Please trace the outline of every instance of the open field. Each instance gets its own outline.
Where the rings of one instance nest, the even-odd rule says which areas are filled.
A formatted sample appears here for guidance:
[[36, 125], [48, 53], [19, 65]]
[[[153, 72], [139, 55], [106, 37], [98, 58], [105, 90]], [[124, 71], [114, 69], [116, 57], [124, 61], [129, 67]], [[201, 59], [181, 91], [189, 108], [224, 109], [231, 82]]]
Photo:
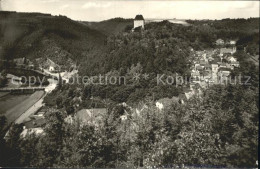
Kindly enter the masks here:
[[[13, 94], [8, 94], [0, 98], [0, 114], [2, 114], [6, 113], [6, 112], [22, 102], [30, 97], [31, 94], [20, 94], [22, 95], [18, 94], [12, 95]], [[5, 94], [9, 92], [2, 92], [0, 93], [1, 95], [5, 93]]]
[[43, 103], [44, 96], [43, 98], [43, 96], [28, 109], [17, 118], [16, 117], [15, 123], [19, 123], [18, 124], [22, 123], [27, 119], [28, 119], [29, 116], [34, 114], [42, 107]]
[[[32, 106], [39, 100], [41, 99], [44, 94], [44, 91], [36, 91], [36, 92], [28, 97], [28, 95], [25, 99], [24, 97], [23, 100], [19, 98], [19, 102], [17, 101], [15, 105], [13, 103], [13, 106], [6, 111], [5, 115], [7, 119], [8, 123], [10, 123], [17, 119], [19, 117]], [[15, 97], [15, 100], [18, 100], [16, 99]], [[8, 101], [7, 99], [6, 101]]]
[[[0, 98], [5, 96], [9, 94], [9, 92], [0, 92]], [[0, 105], [0, 107], [1, 107], [1, 106]], [[1, 110], [1, 109], [0, 108], [0, 110]]]

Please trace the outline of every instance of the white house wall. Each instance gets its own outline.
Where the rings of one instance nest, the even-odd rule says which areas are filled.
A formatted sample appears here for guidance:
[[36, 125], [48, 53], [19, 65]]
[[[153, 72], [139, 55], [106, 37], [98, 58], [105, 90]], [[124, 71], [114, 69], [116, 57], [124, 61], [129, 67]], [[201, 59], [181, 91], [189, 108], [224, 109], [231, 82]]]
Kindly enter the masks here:
[[140, 27], [144, 28], [144, 21], [142, 20], [135, 20], [134, 23], [134, 28], [142, 26]]

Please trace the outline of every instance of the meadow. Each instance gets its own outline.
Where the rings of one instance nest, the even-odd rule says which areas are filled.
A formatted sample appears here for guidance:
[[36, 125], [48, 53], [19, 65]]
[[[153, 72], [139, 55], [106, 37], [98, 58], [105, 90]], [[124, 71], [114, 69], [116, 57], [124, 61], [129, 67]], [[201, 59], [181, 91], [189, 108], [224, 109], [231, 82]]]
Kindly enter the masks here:
[[32, 106], [44, 95], [44, 91], [37, 91], [32, 94], [20, 95], [9, 95], [4, 97], [0, 99], [0, 112], [4, 112], [0, 114], [5, 114], [5, 115], [7, 119], [8, 123], [11, 123], [19, 117], [27, 110]]

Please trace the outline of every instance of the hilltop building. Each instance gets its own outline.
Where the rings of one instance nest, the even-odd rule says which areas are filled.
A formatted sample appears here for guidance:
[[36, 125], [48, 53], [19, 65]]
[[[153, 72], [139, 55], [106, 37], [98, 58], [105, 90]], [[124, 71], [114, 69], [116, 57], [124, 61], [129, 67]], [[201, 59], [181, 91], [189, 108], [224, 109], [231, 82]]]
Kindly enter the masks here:
[[174, 18], [173, 19], [165, 18], [146, 18], [145, 20], [143, 16], [139, 14], [140, 15], [136, 15], [136, 17], [134, 19], [134, 26], [132, 30], [132, 32], [135, 28], [140, 27], [143, 29], [144, 29], [145, 24], [153, 22], [158, 22], [167, 21], [171, 23], [186, 25], [189, 25], [186, 21], [182, 19], [178, 19]]
[[136, 15], [135, 19], [134, 20], [134, 28], [141, 27], [143, 29], [144, 29], [145, 21], [142, 15]]

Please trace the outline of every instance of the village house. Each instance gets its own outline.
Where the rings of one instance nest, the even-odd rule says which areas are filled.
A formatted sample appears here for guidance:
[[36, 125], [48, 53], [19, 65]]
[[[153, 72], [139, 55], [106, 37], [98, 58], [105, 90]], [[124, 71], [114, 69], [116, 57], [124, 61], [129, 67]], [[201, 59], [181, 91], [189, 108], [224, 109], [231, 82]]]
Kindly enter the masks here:
[[22, 68], [26, 67], [30, 69], [34, 69], [35, 67], [35, 66], [30, 60], [25, 57], [21, 58], [18, 58], [14, 59], [14, 61], [17, 67], [24, 67]]
[[204, 70], [209, 71], [211, 71], [211, 65], [210, 64], [206, 64], [204, 67]]
[[229, 43], [231, 45], [235, 45], [236, 43], [236, 41], [234, 40], [230, 40]]
[[259, 62], [259, 55], [254, 55], [256, 56], [251, 56], [251, 60], [253, 60], [255, 62]]
[[46, 120], [43, 116], [41, 117], [34, 116], [30, 116], [28, 120], [29, 121], [24, 122], [24, 126], [28, 129], [35, 128], [37, 128], [45, 126], [46, 122]]
[[200, 77], [200, 72], [197, 70], [192, 70], [191, 73], [192, 81], [194, 82], [199, 81]]
[[194, 91], [190, 89], [187, 89], [184, 93], [188, 101], [194, 94]]
[[217, 72], [218, 70], [218, 64], [213, 63], [211, 64], [212, 68], [212, 72]]
[[183, 93], [184, 94], [180, 94], [179, 96], [181, 104], [186, 104], [184, 103], [188, 101], [188, 100], [185, 94]]
[[237, 62], [237, 59], [232, 56], [229, 56], [227, 59], [228, 62]]
[[205, 60], [200, 60], [200, 65], [203, 69], [204, 68], [206, 64]]
[[107, 112], [107, 109], [105, 108], [94, 108], [92, 109], [83, 109], [77, 112], [75, 116], [75, 120], [79, 122], [80, 122], [81, 125], [91, 125], [97, 127], [99, 127], [103, 125], [102, 122], [102, 120]]
[[223, 56], [225, 54], [231, 54], [231, 55], [235, 53], [236, 51], [236, 47], [231, 47], [233, 48], [221, 48], [220, 51], [220, 56]]
[[132, 109], [131, 107], [130, 110], [132, 110], [133, 114], [132, 112], [132, 117], [136, 116], [140, 116], [142, 112], [148, 109], [148, 106], [145, 104], [141, 104], [143, 105], [138, 105], [138, 107], [133, 110]]
[[[17, 85], [20, 81], [21, 83], [22, 78], [11, 74], [7, 74], [6, 78], [10, 81], [12, 80], [13, 82], [17, 82]], [[1, 78], [1, 74], [0, 76]]]
[[231, 56], [227, 58], [227, 60], [230, 65], [230, 66], [239, 67], [239, 63], [235, 57]]
[[220, 39], [217, 39], [216, 41], [216, 45], [224, 45], [224, 40]]
[[203, 59], [206, 60], [207, 58], [207, 54], [205, 53], [203, 54], [202, 55]]
[[185, 104], [184, 103], [186, 102], [194, 96], [201, 96], [202, 92], [202, 88], [206, 86], [202, 85], [201, 87], [201, 83], [197, 83], [193, 85], [188, 88], [184, 89], [184, 93], [180, 94], [178, 98], [179, 98], [179, 103]]
[[219, 68], [226, 68], [226, 63], [218, 62]]
[[203, 69], [204, 68], [200, 65], [199, 64], [196, 68], [197, 71], [201, 72]]
[[218, 64], [215, 64], [215, 63], [211, 65], [212, 67], [212, 71], [211, 76], [212, 78], [210, 79], [214, 82], [218, 81], [217, 80]]

